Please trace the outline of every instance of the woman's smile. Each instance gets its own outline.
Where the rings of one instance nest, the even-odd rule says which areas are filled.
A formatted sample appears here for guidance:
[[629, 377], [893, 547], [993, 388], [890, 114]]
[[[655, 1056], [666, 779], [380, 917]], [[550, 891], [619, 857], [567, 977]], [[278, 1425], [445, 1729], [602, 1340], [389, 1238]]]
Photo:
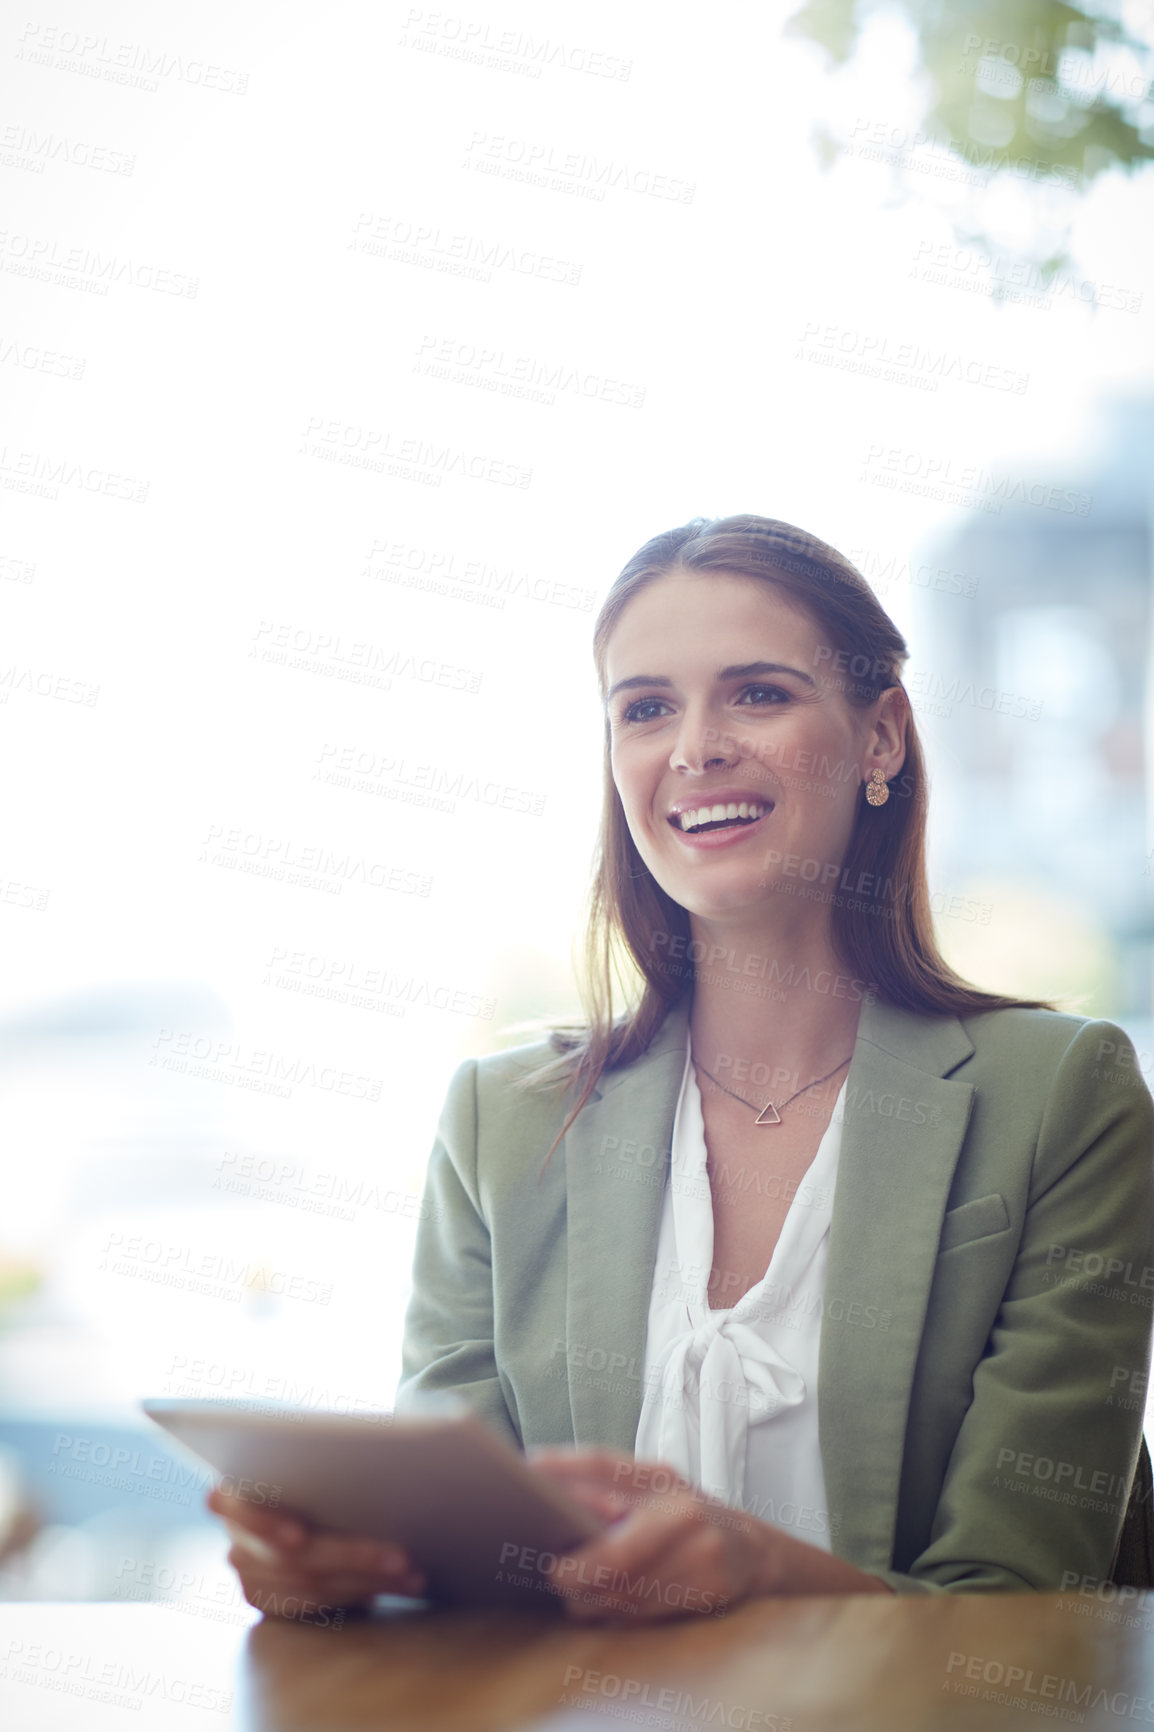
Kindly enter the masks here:
[[666, 820], [680, 843], [693, 849], [709, 849], [734, 845], [748, 838], [751, 833], [761, 831], [775, 808], [775, 801], [753, 794], [747, 789], [721, 787], [704, 791], [676, 802]]

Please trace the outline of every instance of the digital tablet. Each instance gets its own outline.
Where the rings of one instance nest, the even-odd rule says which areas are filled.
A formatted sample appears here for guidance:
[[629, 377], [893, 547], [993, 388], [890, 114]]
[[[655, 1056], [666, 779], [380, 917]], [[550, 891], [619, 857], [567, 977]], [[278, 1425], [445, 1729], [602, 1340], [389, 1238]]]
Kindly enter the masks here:
[[606, 1524], [533, 1469], [522, 1454], [462, 1403], [444, 1404], [429, 1413], [342, 1415], [292, 1407], [211, 1400], [153, 1399], [140, 1403], [146, 1414], [221, 1475], [225, 1488], [262, 1506], [300, 1514], [316, 1525], [404, 1545], [428, 1578], [427, 1598], [447, 1603], [532, 1603], [559, 1609], [559, 1600], [538, 1568], [538, 1560], [573, 1548], [602, 1530]]

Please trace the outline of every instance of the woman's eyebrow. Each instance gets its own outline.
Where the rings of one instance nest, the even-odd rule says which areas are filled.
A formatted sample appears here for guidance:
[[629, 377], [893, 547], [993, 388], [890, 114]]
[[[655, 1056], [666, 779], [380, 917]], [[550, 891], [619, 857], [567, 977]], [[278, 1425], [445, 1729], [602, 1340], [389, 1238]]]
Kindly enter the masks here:
[[[811, 687], [816, 687], [816, 682], [808, 673], [788, 665], [764, 661], [756, 661], [751, 663], [731, 665], [718, 670], [716, 678], [722, 680], [738, 677], [749, 677], [773, 673], [784, 673], [792, 675]], [[606, 699], [607, 703], [618, 691], [640, 687], [654, 687], [669, 688], [674, 683], [666, 677], [637, 675], [618, 682], [611, 688]]]

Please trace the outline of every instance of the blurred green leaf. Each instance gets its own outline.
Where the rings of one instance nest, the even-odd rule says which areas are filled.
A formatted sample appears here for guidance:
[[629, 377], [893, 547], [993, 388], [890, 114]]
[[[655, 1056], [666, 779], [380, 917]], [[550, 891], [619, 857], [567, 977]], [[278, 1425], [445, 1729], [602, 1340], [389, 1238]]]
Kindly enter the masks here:
[[[962, 5], [896, 0], [913, 29], [931, 97], [921, 122], [924, 133], [965, 160], [996, 171], [1029, 164], [1037, 176], [1083, 187], [1113, 165], [1131, 171], [1154, 158], [1154, 104], [1151, 99], [1151, 44], [1129, 34], [1121, 21], [1055, 0], [984, 0]], [[809, 0], [786, 22], [786, 32], [818, 43], [838, 67], [848, 64], [876, 0]]]

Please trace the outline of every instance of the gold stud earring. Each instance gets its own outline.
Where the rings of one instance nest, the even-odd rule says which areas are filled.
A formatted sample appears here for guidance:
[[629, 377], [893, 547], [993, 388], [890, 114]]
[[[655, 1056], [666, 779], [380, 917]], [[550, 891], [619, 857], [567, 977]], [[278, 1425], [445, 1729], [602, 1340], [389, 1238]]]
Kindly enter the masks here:
[[872, 806], [881, 806], [889, 799], [889, 790], [884, 773], [880, 767], [872, 770], [870, 780], [866, 786], [866, 799]]

